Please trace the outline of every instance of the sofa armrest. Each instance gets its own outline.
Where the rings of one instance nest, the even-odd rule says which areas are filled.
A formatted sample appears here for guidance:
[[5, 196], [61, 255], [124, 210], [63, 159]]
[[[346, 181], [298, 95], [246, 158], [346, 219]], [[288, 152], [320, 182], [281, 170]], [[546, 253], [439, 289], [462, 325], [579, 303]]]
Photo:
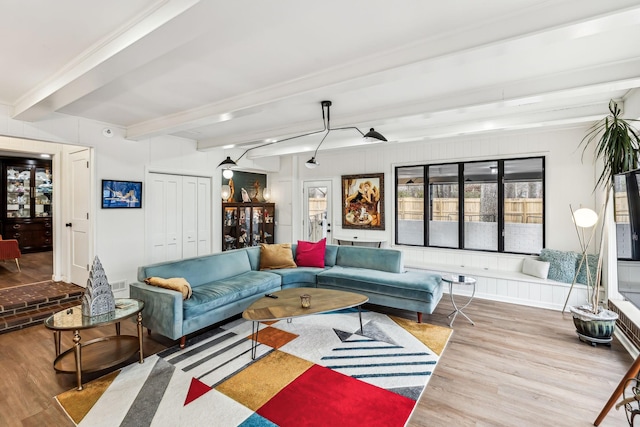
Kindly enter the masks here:
[[143, 301], [145, 305], [142, 313], [143, 325], [152, 331], [175, 340], [183, 336], [183, 300], [180, 292], [148, 285], [144, 283], [137, 282], [130, 285], [130, 297], [136, 299]]

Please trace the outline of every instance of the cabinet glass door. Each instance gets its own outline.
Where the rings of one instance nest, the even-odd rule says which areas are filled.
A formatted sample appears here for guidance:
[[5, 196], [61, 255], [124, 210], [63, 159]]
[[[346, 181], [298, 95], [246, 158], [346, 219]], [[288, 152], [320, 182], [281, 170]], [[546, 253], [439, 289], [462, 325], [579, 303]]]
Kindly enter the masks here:
[[237, 216], [237, 207], [225, 207], [223, 213], [223, 236], [224, 240], [223, 245], [223, 250], [231, 250], [237, 248], [238, 231]]
[[6, 214], [7, 218], [31, 218], [31, 168], [22, 166], [11, 166], [7, 168], [7, 210]]
[[271, 206], [265, 206], [263, 214], [262, 235], [263, 241], [264, 243], [273, 244], [274, 242], [274, 235], [273, 237], [274, 229], [274, 208]]
[[263, 242], [263, 238], [262, 236], [263, 230], [262, 226], [263, 222], [263, 207], [253, 207], [253, 219], [252, 230], [253, 236], [252, 241], [252, 245], [256, 246]]
[[239, 224], [238, 247], [241, 248], [250, 246], [251, 226], [251, 207], [240, 207], [239, 210]]
[[35, 201], [35, 217], [51, 217], [52, 185], [52, 177], [49, 169], [47, 168], [37, 167], [35, 173], [35, 183], [34, 187], [35, 195], [34, 193]]

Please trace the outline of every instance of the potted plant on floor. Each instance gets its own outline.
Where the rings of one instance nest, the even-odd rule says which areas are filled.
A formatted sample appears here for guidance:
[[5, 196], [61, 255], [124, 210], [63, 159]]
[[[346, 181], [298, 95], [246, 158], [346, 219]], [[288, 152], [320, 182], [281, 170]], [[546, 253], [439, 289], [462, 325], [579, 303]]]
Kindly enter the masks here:
[[[614, 175], [634, 169], [638, 167], [640, 143], [639, 132], [632, 126], [633, 119], [625, 119], [621, 117], [622, 110], [613, 99], [609, 103], [609, 110], [610, 114], [593, 125], [582, 140], [580, 145], [584, 145], [583, 154], [595, 142], [595, 158], [603, 161], [603, 170], [595, 185], [604, 189], [605, 193], [605, 208], [609, 202], [612, 191]], [[587, 270], [587, 281], [589, 300], [587, 304], [570, 308], [577, 331], [580, 336], [593, 344], [610, 342], [614, 331], [617, 314], [599, 305], [599, 298], [601, 287], [601, 273], [605, 240], [601, 234], [600, 248], [597, 258], [597, 268], [594, 276]], [[604, 231], [606, 209], [603, 208], [600, 220]]]

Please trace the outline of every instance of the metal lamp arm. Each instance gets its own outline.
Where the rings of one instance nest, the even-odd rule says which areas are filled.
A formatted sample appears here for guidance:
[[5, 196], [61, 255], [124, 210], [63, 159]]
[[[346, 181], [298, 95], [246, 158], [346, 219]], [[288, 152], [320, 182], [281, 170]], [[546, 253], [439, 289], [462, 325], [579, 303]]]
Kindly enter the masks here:
[[[322, 111], [323, 113], [323, 124], [324, 126], [322, 130], [307, 133], [274, 141], [267, 143], [254, 147], [248, 149], [235, 161], [236, 163], [250, 151], [254, 149], [260, 148], [274, 144], [283, 142], [299, 138], [313, 135], [321, 133], [327, 131], [327, 135], [330, 129], [328, 119], [325, 119], [324, 107]], [[327, 114], [328, 117], [328, 111]]]

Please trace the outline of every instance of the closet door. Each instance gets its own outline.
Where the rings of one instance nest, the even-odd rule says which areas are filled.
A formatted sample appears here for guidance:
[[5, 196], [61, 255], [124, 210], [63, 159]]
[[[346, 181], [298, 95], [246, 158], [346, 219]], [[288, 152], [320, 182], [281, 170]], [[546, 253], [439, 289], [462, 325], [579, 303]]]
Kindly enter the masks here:
[[211, 224], [212, 220], [211, 197], [211, 178], [197, 178], [197, 185], [197, 255], [203, 255], [210, 254], [212, 250], [212, 245]]
[[182, 201], [182, 216], [183, 220], [182, 225], [183, 240], [182, 257], [184, 258], [193, 257], [198, 255], [198, 222], [199, 212], [198, 207], [199, 203], [198, 198], [198, 178], [190, 176], [183, 176]]
[[182, 259], [183, 225], [183, 197], [182, 193], [183, 183], [183, 176], [163, 174], [149, 173], [147, 205], [148, 214], [149, 260], [152, 263], [178, 259]]
[[198, 256], [211, 253], [211, 178], [153, 173], [149, 173], [149, 182], [147, 186], [147, 230], [149, 238], [148, 262], [153, 263]]

